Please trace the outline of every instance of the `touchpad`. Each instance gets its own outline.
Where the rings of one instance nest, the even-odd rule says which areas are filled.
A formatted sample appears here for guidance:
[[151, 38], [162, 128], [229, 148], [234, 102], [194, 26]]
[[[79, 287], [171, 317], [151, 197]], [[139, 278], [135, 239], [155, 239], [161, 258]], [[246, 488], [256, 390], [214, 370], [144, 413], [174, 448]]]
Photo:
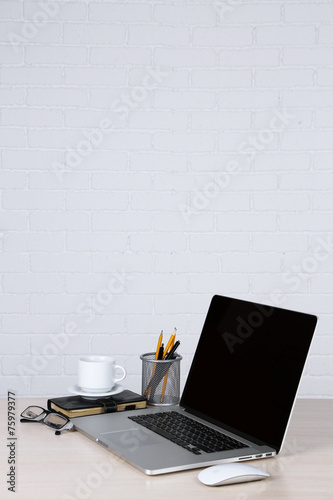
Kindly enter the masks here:
[[148, 431], [144, 428], [141, 429], [128, 429], [120, 431], [113, 432], [109, 432], [101, 433], [102, 439], [110, 443], [111, 447], [113, 444], [122, 449], [127, 449], [132, 452], [136, 451], [140, 447], [145, 446], [149, 446], [161, 443], [161, 439], [159, 436], [155, 435]]

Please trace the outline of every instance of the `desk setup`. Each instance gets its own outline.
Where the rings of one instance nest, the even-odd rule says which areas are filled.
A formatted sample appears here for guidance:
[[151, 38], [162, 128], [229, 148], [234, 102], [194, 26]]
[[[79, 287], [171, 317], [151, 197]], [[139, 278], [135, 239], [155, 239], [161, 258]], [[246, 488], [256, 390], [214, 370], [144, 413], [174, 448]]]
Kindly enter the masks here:
[[[148, 495], [159, 500], [191, 498], [196, 499], [223, 498], [237, 500], [259, 499], [333, 500], [333, 400], [319, 400], [295, 399], [317, 321], [317, 316], [237, 299], [215, 295], [212, 299], [181, 397], [179, 393], [179, 365], [182, 357], [175, 351], [181, 342], [175, 341], [176, 328], [164, 348], [161, 332], [155, 352], [140, 355], [143, 363], [141, 395], [125, 389], [117, 383], [126, 378], [126, 370], [115, 362], [114, 357], [89, 355], [79, 359], [78, 385], [67, 389], [76, 396], [49, 399], [23, 398], [9, 391], [6, 399], [0, 401], [2, 447], [0, 453], [0, 499], [13, 498], [20, 500], [72, 500], [129, 498], [146, 499]], [[117, 379], [116, 370], [123, 373]]]
[[17, 424], [15, 446], [15, 493], [8, 491], [8, 481], [10, 448], [7, 438], [7, 398], [0, 398], [0, 434], [2, 438], [0, 454], [0, 499], [31, 500], [69, 500], [96, 499], [100, 500], [127, 499], [133, 496], [138, 500], [152, 498], [163, 500], [190, 498], [194, 500], [224, 499], [237, 500], [261, 499], [266, 500], [333, 500], [333, 482], [332, 478], [333, 464], [333, 400], [298, 399], [281, 453], [272, 458], [254, 461], [250, 463], [270, 473], [270, 477], [263, 481], [216, 487], [205, 487], [198, 479], [199, 469], [154, 476], [148, 476], [96, 444], [78, 432], [64, 432], [58, 437], [48, 426], [37, 424], [21, 424], [18, 417], [25, 408], [32, 404], [46, 408], [46, 398], [16, 398]]

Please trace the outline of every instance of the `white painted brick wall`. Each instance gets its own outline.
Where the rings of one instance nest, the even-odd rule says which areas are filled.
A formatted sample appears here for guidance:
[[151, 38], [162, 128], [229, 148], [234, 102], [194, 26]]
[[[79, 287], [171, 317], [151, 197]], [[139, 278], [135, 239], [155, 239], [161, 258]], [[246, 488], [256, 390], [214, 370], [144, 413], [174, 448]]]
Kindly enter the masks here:
[[127, 387], [140, 392], [140, 353], [153, 350], [160, 330], [170, 332], [177, 325], [183, 355], [182, 384], [185, 378], [212, 294], [225, 294], [298, 309], [319, 315], [319, 323], [300, 391], [301, 396], [333, 397], [332, 163], [333, 159], [333, 5], [329, 0], [275, 1], [178, 0], [116, 1], [16, 0], [0, 2], [0, 190], [0, 248], [1, 326], [0, 345], [1, 395], [12, 389], [19, 395], [66, 395], [68, 385], [75, 382], [77, 358], [84, 353], [111, 353], [128, 369]]

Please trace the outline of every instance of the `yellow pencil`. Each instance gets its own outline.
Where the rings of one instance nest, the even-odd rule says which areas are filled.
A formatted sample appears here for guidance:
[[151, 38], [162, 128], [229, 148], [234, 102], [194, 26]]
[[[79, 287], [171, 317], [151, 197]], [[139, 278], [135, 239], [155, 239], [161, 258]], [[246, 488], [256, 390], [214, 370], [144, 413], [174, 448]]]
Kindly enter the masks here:
[[[162, 329], [159, 337], [156, 351], [155, 356], [155, 360], [158, 360], [159, 353], [163, 338], [163, 331]], [[151, 382], [154, 376], [156, 368], [156, 362], [153, 367], [152, 373], [150, 381]], [[145, 396], [150, 395], [151, 391], [151, 387], [147, 390], [146, 390], [144, 394]]]
[[[163, 402], [167, 383], [169, 370], [168, 370], [164, 378], [164, 379], [161, 396], [160, 401]], [[175, 327], [173, 334], [170, 339], [171, 340], [169, 349], [171, 350], [174, 344], [176, 335], [176, 329]], [[167, 353], [166, 351], [165, 356]]]

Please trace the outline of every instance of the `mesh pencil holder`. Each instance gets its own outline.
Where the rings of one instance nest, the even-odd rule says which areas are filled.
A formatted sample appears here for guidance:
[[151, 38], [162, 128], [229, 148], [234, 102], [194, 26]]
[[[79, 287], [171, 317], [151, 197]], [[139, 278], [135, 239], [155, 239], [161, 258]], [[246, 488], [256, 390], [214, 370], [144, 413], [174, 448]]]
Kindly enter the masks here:
[[180, 399], [180, 362], [183, 357], [177, 354], [174, 359], [166, 360], [155, 360], [155, 353], [147, 353], [140, 356], [142, 363], [142, 395], [147, 396], [147, 404], [161, 406], [174, 405], [178, 404]]

